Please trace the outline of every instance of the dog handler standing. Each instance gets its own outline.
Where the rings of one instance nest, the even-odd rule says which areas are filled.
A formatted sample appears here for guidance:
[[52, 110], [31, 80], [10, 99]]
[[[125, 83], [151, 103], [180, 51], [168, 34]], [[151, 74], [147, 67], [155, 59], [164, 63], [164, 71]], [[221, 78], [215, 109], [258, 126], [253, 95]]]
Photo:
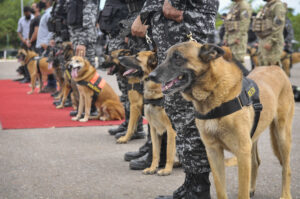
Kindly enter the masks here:
[[93, 67], [95, 65], [96, 46], [97, 36], [96, 24], [98, 11], [98, 6], [99, 0], [67, 0], [67, 23], [69, 27], [70, 39], [72, 43], [75, 50], [75, 55], [86, 57]]
[[234, 58], [238, 61], [242, 63], [244, 62], [244, 56], [246, 55], [247, 49], [248, 37], [248, 33], [250, 21], [252, 15], [252, 11], [251, 7], [247, 1], [245, 0], [232, 0], [235, 2], [234, 3], [227, 16], [224, 22], [225, 28], [224, 45], [225, 45], [229, 46], [233, 54]]
[[267, 2], [265, 6], [262, 8], [256, 16], [253, 22], [253, 30], [259, 38], [259, 46], [258, 50], [259, 56], [259, 65], [265, 65], [263, 66], [272, 65], [280, 65], [280, 58], [283, 51], [284, 43], [283, 31], [285, 24], [286, 9], [283, 4], [280, 0], [263, 0]]
[[[147, 0], [140, 14], [141, 20], [150, 22], [152, 29], [152, 35], [157, 47], [158, 62], [161, 63], [165, 58], [167, 49], [177, 43], [183, 42], [188, 40], [188, 36], [191, 32], [194, 39], [201, 43], [210, 42], [209, 39], [214, 33], [216, 16], [219, 4], [219, 0], [188, 0], [184, 1], [178, 0]], [[177, 152], [185, 172], [186, 176], [184, 184], [173, 192], [173, 196], [159, 196], [160, 199], [182, 198], [191, 199], [210, 199], [210, 188], [209, 175], [210, 169], [209, 164], [204, 146], [200, 138], [199, 133], [195, 124], [194, 111], [192, 103], [184, 100], [179, 92], [169, 96], [165, 96], [165, 109], [177, 133], [176, 144]], [[132, 33], [137, 36], [144, 37], [145, 35], [141, 26], [132, 26]]]

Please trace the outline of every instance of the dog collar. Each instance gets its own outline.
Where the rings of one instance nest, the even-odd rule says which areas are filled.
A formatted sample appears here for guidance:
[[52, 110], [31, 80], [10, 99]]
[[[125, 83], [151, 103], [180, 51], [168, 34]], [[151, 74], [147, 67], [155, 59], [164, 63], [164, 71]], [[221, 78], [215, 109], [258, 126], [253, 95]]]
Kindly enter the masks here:
[[129, 90], [134, 90], [140, 93], [141, 94], [143, 94], [143, 83], [139, 82], [141, 83], [134, 83], [132, 84], [128, 83], [127, 88]]
[[260, 102], [259, 93], [259, 89], [256, 83], [252, 80], [245, 77], [244, 77], [242, 83], [243, 81], [243, 87], [241, 92], [239, 96], [229, 101], [222, 104], [218, 107], [215, 108], [206, 114], [204, 115], [196, 111], [195, 112], [195, 117], [202, 120], [206, 120], [220, 118], [231, 114], [242, 109], [244, 106], [248, 106], [252, 105], [254, 109], [255, 113], [254, 123], [253, 124], [250, 135], [252, 137], [257, 127], [259, 121], [260, 115], [261, 110], [262, 111], [263, 107], [261, 103]]
[[152, 99], [144, 99], [143, 103], [145, 104], [143, 105], [150, 104], [154, 106], [156, 106], [163, 107], [164, 105], [164, 97], [160, 97], [162, 98]]

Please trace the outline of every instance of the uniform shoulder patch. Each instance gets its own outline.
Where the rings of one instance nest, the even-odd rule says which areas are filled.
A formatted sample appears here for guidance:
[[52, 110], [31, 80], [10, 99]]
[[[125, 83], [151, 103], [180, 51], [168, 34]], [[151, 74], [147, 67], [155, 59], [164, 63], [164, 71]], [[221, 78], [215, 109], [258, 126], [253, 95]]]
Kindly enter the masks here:
[[283, 23], [281, 19], [276, 16], [274, 19], [275, 24], [279, 26], [280, 25]]

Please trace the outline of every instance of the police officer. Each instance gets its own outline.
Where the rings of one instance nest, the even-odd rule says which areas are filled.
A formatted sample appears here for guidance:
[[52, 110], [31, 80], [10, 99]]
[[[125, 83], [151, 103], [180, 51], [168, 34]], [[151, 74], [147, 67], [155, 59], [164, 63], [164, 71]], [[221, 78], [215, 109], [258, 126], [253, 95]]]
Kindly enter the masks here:
[[259, 65], [280, 65], [280, 58], [283, 50], [284, 42], [283, 31], [285, 23], [286, 10], [283, 4], [280, 0], [263, 0], [267, 2], [263, 8], [262, 8], [254, 19], [253, 24], [253, 30], [259, 38], [259, 49], [258, 47], [259, 55]]
[[227, 16], [225, 19], [224, 23], [225, 29], [224, 44], [229, 46], [235, 59], [240, 62], [243, 63], [244, 61], [244, 57], [247, 51], [248, 36], [248, 32], [252, 11], [252, 10], [249, 4], [246, 0], [232, 0], [235, 2], [234, 3]]
[[[109, 53], [115, 50], [120, 49], [128, 49], [130, 45], [128, 43], [128, 34], [125, 34], [126, 30], [126, 24], [130, 23], [129, 18], [130, 17], [129, 12], [127, 4], [124, 0], [107, 0], [105, 4], [104, 8], [101, 14], [100, 25], [100, 30], [109, 35], [109, 42], [107, 46]], [[125, 108], [125, 121], [118, 127], [113, 129], [109, 129], [109, 133], [117, 138], [123, 136], [127, 131], [128, 124], [130, 115], [130, 106], [128, 97], [127, 92], [128, 83], [126, 78], [121, 75], [117, 74], [117, 80], [119, 88], [122, 93], [120, 101], [121, 100]], [[140, 118], [138, 122], [137, 130], [133, 135], [132, 139], [144, 138], [145, 134], [143, 130], [142, 118]], [[120, 24], [123, 19], [126, 19], [124, 23]]]
[[97, 37], [96, 23], [97, 19], [98, 9], [98, 0], [67, 0], [68, 5], [67, 12], [67, 23], [69, 27], [70, 38], [75, 50], [75, 54], [79, 56], [84, 56], [88, 59], [92, 66], [95, 66], [95, 57], [96, 49], [95, 49]]
[[[215, 23], [219, 2], [216, 0], [201, 0], [201, 4], [196, 0], [181, 1], [175, 0], [147, 0], [140, 14], [142, 21], [148, 20], [151, 26], [153, 38], [157, 47], [158, 62], [161, 63], [164, 59], [168, 48], [177, 43], [189, 40], [187, 36], [191, 33], [196, 40], [201, 43], [210, 42], [215, 30]], [[193, 112], [194, 109], [192, 104], [184, 100], [180, 93], [176, 93], [170, 96], [165, 96], [165, 109], [177, 133], [176, 142], [177, 153], [184, 169], [186, 176], [184, 184], [175, 191], [172, 196], [161, 196], [158, 198], [169, 198], [210, 199], [210, 188], [209, 175], [210, 169], [206, 154], [205, 148], [200, 138], [199, 133], [196, 127]], [[132, 31], [135, 35], [143, 37], [143, 32], [137, 27], [132, 27]]]

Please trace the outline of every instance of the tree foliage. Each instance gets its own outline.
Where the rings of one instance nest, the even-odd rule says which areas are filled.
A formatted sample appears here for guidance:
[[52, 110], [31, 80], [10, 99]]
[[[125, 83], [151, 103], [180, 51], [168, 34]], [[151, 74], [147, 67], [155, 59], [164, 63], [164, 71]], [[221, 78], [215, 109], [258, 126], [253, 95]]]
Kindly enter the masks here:
[[[9, 43], [10, 47], [17, 47], [19, 43], [19, 40], [17, 34], [17, 29], [18, 21], [21, 16], [21, 1], [19, 0], [0, 0], [0, 49], [6, 47], [7, 41], [7, 37], [9, 37]], [[24, 0], [24, 6], [29, 5], [30, 7], [30, 3], [34, 1], [31, 0]]]

